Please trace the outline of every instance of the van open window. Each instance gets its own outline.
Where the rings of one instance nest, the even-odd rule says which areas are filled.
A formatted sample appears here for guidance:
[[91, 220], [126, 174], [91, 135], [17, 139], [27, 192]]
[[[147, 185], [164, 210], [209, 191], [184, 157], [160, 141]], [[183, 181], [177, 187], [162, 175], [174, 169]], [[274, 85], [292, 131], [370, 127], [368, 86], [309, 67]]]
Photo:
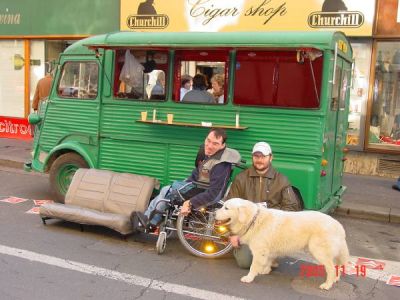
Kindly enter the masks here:
[[168, 51], [152, 50], [141, 50], [125, 49], [123, 50], [116, 50], [116, 55], [114, 83], [114, 94], [115, 98], [120, 99], [149, 100], [166, 100], [166, 89], [168, 62]]
[[98, 64], [95, 62], [77, 62], [67, 62], [63, 65], [61, 78], [57, 87], [58, 95], [63, 98], [90, 99], [94, 99], [97, 97], [98, 87]]
[[256, 51], [238, 51], [236, 63], [234, 91], [234, 103], [243, 105], [268, 106], [302, 108], [318, 108], [319, 104], [322, 75], [322, 53], [314, 49], [301, 51], [292, 50]]
[[226, 102], [228, 65], [228, 51], [224, 50], [180, 50], [176, 51], [175, 60], [175, 77], [173, 94], [173, 98], [176, 102], [189, 103], [214, 104], [223, 104]]

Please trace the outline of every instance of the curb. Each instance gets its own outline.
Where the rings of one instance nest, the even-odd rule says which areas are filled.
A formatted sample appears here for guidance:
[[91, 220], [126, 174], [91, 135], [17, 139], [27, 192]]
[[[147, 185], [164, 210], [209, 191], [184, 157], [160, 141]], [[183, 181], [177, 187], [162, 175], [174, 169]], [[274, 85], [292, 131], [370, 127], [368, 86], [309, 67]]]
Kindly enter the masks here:
[[11, 168], [19, 169], [23, 169], [24, 167], [24, 162], [20, 161], [18, 161], [8, 158], [4, 157], [0, 157], [0, 166]]
[[370, 205], [350, 203], [342, 203], [334, 212], [335, 215], [355, 218], [386, 222], [389, 223], [400, 223], [400, 209], [396, 208], [383, 207]]

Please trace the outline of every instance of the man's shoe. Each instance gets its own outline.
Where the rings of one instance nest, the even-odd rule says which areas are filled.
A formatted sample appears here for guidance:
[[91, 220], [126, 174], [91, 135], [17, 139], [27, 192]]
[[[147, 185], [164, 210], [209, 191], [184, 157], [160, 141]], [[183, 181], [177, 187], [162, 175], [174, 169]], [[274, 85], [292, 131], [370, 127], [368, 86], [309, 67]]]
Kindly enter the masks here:
[[148, 232], [157, 235], [159, 234], [159, 227], [155, 225], [151, 224], [149, 224], [147, 228], [148, 228]]
[[400, 191], [400, 185], [398, 184], [396, 184], [391, 187], [394, 189]]
[[148, 226], [149, 222], [148, 217], [144, 214], [141, 212], [136, 212], [135, 214], [142, 226], [146, 228]]

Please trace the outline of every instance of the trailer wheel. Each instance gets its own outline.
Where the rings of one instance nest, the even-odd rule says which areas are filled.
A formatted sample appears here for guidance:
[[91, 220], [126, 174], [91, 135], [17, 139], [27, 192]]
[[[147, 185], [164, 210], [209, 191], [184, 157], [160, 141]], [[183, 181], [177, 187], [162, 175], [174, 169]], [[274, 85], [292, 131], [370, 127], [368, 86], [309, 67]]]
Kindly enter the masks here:
[[55, 160], [50, 169], [50, 174], [49, 178], [51, 187], [55, 194], [57, 202], [64, 203], [66, 193], [74, 175], [76, 171], [80, 168], [88, 168], [87, 162], [79, 155], [75, 153], [67, 153], [60, 156]]

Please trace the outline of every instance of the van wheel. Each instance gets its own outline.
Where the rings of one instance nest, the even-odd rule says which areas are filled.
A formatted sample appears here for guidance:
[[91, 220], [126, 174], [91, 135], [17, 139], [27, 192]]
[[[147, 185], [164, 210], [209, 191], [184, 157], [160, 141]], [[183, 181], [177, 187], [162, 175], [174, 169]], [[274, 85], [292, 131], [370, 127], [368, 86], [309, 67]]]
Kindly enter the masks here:
[[79, 155], [75, 153], [68, 153], [60, 156], [55, 160], [50, 169], [49, 175], [50, 183], [51, 187], [55, 194], [57, 202], [64, 203], [66, 193], [74, 175], [76, 171], [80, 168], [88, 168], [87, 162]]

